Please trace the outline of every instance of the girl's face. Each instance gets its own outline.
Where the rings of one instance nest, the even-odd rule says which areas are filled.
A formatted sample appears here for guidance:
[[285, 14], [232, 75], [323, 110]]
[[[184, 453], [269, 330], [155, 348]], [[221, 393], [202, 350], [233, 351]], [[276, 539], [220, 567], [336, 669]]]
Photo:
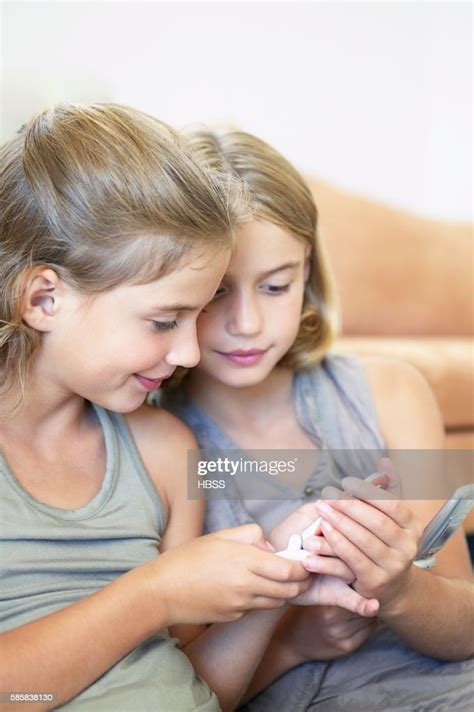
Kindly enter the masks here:
[[263, 381], [293, 344], [299, 330], [305, 283], [309, 267], [305, 265], [309, 248], [285, 230], [266, 220], [258, 219], [241, 227], [237, 233], [236, 248], [222, 282], [212, 302], [207, 306], [198, 319], [198, 339], [201, 352], [201, 359], [195, 371], [229, 386], [237, 388], [252, 386]]
[[162, 379], [170, 376], [178, 365], [193, 367], [198, 363], [200, 356], [196, 335], [196, 320], [200, 311], [212, 297], [222, 278], [229, 260], [229, 252], [209, 253], [188, 258], [185, 265], [154, 282], [141, 285], [123, 285], [98, 295], [87, 303], [83, 296], [63, 285], [63, 294], [58, 294], [60, 306], [49, 329], [44, 329], [43, 339], [38, 361], [41, 376], [60, 393], [74, 393], [116, 412], [131, 412], [143, 403], [149, 391], [159, 387]]

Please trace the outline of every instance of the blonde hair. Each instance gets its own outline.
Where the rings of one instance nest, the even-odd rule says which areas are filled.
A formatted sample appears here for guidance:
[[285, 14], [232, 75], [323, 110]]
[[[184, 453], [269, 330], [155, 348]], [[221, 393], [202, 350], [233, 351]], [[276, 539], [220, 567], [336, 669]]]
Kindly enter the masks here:
[[305, 288], [299, 331], [294, 343], [279, 363], [296, 371], [310, 368], [319, 363], [330, 348], [339, 329], [339, 305], [335, 284], [327, 254], [319, 233], [317, 209], [310, 190], [297, 170], [278, 152], [262, 140], [244, 132], [236, 131], [216, 133], [203, 128], [188, 131], [188, 137], [197, 157], [202, 163], [240, 178], [248, 191], [253, 209], [257, 217], [266, 219], [287, 231], [310, 247], [310, 273]]
[[143, 283], [155, 280], [173, 270], [191, 249], [227, 249], [231, 247], [235, 223], [249, 209], [240, 181], [216, 173], [196, 160], [184, 137], [157, 119], [128, 107], [112, 104], [95, 104], [90, 106], [59, 105], [35, 115], [0, 151], [1, 199], [0, 238], [0, 396], [19, 386], [20, 394], [16, 408], [21, 405], [29, 365], [40, 342], [40, 334], [22, 321], [22, 291], [27, 275], [39, 267], [48, 266], [72, 287], [91, 295], [108, 290], [121, 283]]

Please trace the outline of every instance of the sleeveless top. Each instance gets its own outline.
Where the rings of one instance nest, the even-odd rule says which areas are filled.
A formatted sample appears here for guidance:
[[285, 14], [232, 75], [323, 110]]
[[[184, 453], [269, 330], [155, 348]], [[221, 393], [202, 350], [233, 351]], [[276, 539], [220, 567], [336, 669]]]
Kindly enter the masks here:
[[[267, 493], [265, 499], [248, 497], [248, 486], [244, 489], [238, 478], [220, 472], [219, 477], [226, 479], [225, 494], [208, 496], [206, 503], [206, 532], [256, 521], [266, 532], [302, 504], [319, 496], [323, 487], [330, 484], [338, 486], [342, 478], [350, 474], [365, 477], [375, 471], [377, 460], [385, 455], [386, 451], [368, 381], [362, 365], [356, 357], [330, 353], [317, 367], [294, 374], [293, 395], [297, 422], [319, 450], [319, 462], [304, 483], [294, 486], [267, 475], [252, 474], [252, 477], [264, 477], [265, 483], [255, 491]], [[169, 410], [186, 423], [194, 433], [201, 449], [235, 450], [239, 448], [202, 409], [192, 402], [183, 387], [157, 391], [152, 398], [153, 403]]]
[[[85, 506], [69, 510], [53, 507], [39, 501], [23, 489], [0, 454], [0, 631], [7, 631], [51, 613], [86, 597], [128, 571], [158, 556], [161, 537], [166, 523], [162, 502], [144, 467], [126, 422], [122, 417], [93, 405], [103, 431], [106, 449], [106, 470], [100, 492]], [[129, 712], [134, 709], [143, 712], [216, 712], [219, 708], [218, 701], [205, 682], [197, 677], [189, 660], [164, 629], [147, 640], [124, 657], [107, 672], [77, 696], [59, 708], [83, 712]]]

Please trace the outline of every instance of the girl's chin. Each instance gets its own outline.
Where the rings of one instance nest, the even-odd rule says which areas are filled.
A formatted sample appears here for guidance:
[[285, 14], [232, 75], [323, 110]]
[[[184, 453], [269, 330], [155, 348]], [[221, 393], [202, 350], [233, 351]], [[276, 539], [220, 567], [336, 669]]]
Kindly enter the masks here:
[[143, 405], [147, 397], [146, 393], [141, 394], [135, 394], [134, 397], [124, 397], [96, 398], [94, 402], [107, 410], [124, 414], [132, 412], [136, 410]]
[[219, 372], [215, 370], [210, 376], [214, 380], [216, 380], [222, 384], [234, 388], [244, 388], [258, 385], [264, 381], [268, 376], [272, 369], [242, 368], [242, 369], [231, 371], [228, 369], [222, 370]]

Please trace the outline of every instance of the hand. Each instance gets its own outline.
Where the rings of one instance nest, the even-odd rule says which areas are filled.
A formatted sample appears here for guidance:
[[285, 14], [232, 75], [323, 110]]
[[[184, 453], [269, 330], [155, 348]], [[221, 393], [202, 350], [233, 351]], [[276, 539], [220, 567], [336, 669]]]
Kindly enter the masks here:
[[[344, 561], [331, 555], [330, 546], [326, 543], [323, 556], [308, 556], [304, 563], [305, 568], [320, 575], [313, 577], [310, 588], [291, 602], [294, 604], [306, 606], [315, 605], [330, 605], [339, 606], [362, 616], [372, 616], [377, 613], [379, 606], [378, 601], [374, 599], [368, 600], [349, 586], [355, 579], [353, 572]], [[290, 535], [303, 530], [320, 515], [315, 503], [314, 502], [303, 505], [276, 526], [269, 535], [269, 540], [274, 547], [285, 548]], [[311, 540], [320, 538], [324, 541], [323, 537], [310, 537]]]
[[279, 643], [283, 646], [294, 661], [294, 665], [313, 660], [327, 660], [346, 655], [356, 650], [365, 642], [376, 627], [377, 623], [376, 618], [364, 618], [336, 606], [313, 606], [306, 608], [291, 608], [278, 628], [276, 636]]
[[277, 551], [285, 549], [287, 547], [290, 536], [301, 532], [315, 520], [320, 515], [316, 508], [316, 502], [312, 501], [301, 506], [274, 527], [268, 536], [268, 540]]
[[309, 574], [300, 563], [283, 559], [270, 552], [264, 538], [261, 528], [255, 523], [239, 527], [218, 531], [169, 550], [152, 561], [142, 565], [151, 599], [151, 607], [165, 607], [167, 626], [179, 623], [190, 623], [201, 624], [237, 620], [248, 610], [258, 608], [278, 608], [305, 591], [311, 583]]
[[372, 617], [376, 615], [379, 609], [379, 602], [374, 598], [368, 599], [352, 588], [340, 578], [329, 575], [316, 575], [312, 577], [312, 583], [309, 589], [292, 600], [292, 604], [302, 606], [337, 606], [350, 612], [357, 614], [362, 617]]
[[[404, 502], [398, 499], [390, 492], [377, 490], [371, 485], [355, 477], [347, 477], [342, 482], [343, 491], [330, 487], [323, 490], [323, 495], [330, 498], [331, 502], [323, 501], [315, 504], [322, 518], [322, 530], [331, 554], [336, 555], [351, 569], [355, 577], [353, 584], [354, 589], [367, 598], [376, 598], [380, 601], [381, 612], [402, 597], [410, 582], [412, 574], [412, 566], [423, 531], [421, 523]], [[397, 480], [393, 464], [385, 458], [380, 464], [393, 483]]]
[[[323, 556], [308, 557], [304, 567], [311, 571], [338, 577], [351, 584], [355, 579], [354, 574], [346, 564], [338, 558], [333, 556], [329, 543], [322, 536], [314, 537], [310, 536], [304, 542], [304, 548], [315, 554], [322, 554]], [[300, 507], [274, 527], [267, 540], [275, 550], [282, 550], [287, 548], [291, 536], [302, 531], [320, 516], [315, 502], [310, 502]], [[305, 544], [309, 542], [309, 547]]]

